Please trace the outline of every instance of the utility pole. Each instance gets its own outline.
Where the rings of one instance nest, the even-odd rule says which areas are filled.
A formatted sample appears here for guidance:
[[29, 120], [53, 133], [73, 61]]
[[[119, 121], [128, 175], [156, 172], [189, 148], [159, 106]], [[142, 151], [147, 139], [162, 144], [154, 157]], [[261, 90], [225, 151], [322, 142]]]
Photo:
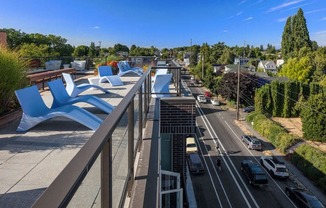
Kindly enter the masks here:
[[202, 81], [204, 78], [204, 54], [202, 54]]
[[239, 120], [239, 100], [240, 100], [239, 96], [240, 90], [240, 66], [241, 58], [239, 58], [237, 74], [238, 74], [237, 87], [237, 97], [236, 110], [237, 108], [236, 116], [236, 120]]

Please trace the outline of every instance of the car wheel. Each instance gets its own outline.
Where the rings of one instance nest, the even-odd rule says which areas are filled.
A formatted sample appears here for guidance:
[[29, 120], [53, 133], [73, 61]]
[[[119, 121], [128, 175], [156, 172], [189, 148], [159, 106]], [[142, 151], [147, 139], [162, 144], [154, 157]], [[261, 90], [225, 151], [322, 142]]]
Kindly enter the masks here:
[[286, 194], [289, 198], [290, 196], [291, 195], [289, 190], [286, 190]]
[[249, 184], [252, 185], [252, 181], [250, 180], [249, 179]]
[[241, 166], [240, 170], [243, 171], [243, 167]]
[[264, 160], [260, 159], [260, 163], [263, 167], [264, 166], [263, 161]]

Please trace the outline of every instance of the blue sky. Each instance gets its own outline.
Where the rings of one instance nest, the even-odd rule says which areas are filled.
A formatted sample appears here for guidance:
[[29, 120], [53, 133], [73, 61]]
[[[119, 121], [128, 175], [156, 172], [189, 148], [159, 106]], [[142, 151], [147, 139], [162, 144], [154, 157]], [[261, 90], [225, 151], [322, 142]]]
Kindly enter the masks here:
[[219, 42], [224, 42], [229, 46], [242, 46], [246, 44], [257, 46], [271, 44], [279, 48], [285, 23], [287, 18], [296, 14], [299, 8], [303, 9], [311, 39], [315, 41], [321, 46], [326, 46], [326, 0], [196, 0], [169, 0], [159, 1], [137, 0], [55, 0], [1, 0], [0, 13], [0, 28], [12, 28], [28, 33], [52, 34], [66, 38], [71, 45], [88, 45], [92, 42], [103, 47], [113, 46], [118, 43], [123, 44], [129, 47], [133, 44], [142, 47], [170, 48], [190, 45], [191, 43], [201, 45], [205, 43], [212, 45]]

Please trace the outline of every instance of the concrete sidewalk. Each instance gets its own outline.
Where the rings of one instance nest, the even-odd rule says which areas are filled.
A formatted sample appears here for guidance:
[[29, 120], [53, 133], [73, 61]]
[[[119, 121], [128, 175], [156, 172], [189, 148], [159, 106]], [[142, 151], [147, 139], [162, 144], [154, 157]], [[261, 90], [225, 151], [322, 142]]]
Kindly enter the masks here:
[[[35, 201], [51, 183], [93, 134], [94, 132], [86, 127], [72, 120], [61, 117], [58, 117], [41, 123], [27, 132], [15, 132], [20, 120], [12, 122], [0, 130], [0, 207], [31, 207]], [[140, 77], [136, 76], [128, 76], [128, 75], [121, 78], [125, 85], [113, 87], [108, 83], [101, 83], [101, 86], [109, 90], [111, 94], [104, 94], [101, 90], [90, 89], [81, 94], [93, 94], [116, 107], [134, 85]], [[107, 118], [107, 114], [86, 103], [76, 104], [103, 119]], [[50, 108], [52, 102], [52, 97], [50, 92], [48, 90], [40, 92], [45, 102]], [[87, 78], [93, 75], [86, 75], [79, 78], [78, 83], [88, 83]]]

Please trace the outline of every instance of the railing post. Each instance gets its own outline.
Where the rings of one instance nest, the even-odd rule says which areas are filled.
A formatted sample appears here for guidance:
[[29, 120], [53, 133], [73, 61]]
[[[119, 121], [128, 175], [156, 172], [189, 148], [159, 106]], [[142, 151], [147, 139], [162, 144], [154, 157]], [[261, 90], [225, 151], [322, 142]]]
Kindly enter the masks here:
[[143, 118], [146, 116], [143, 116], [143, 87], [141, 86], [138, 93], [139, 97], [138, 99], [139, 101], [138, 109], [139, 113], [138, 112], [139, 118], [139, 124], [138, 128], [139, 134], [139, 138], [138, 136], [139, 142], [138, 151], [142, 150], [141, 149], [142, 144], [143, 140]]
[[134, 100], [132, 100], [128, 108], [128, 164], [129, 174], [128, 191], [128, 195], [130, 198], [131, 194], [134, 181]]
[[112, 141], [111, 143], [112, 138], [109, 138], [102, 151], [101, 158], [101, 207], [104, 208], [112, 208]]

